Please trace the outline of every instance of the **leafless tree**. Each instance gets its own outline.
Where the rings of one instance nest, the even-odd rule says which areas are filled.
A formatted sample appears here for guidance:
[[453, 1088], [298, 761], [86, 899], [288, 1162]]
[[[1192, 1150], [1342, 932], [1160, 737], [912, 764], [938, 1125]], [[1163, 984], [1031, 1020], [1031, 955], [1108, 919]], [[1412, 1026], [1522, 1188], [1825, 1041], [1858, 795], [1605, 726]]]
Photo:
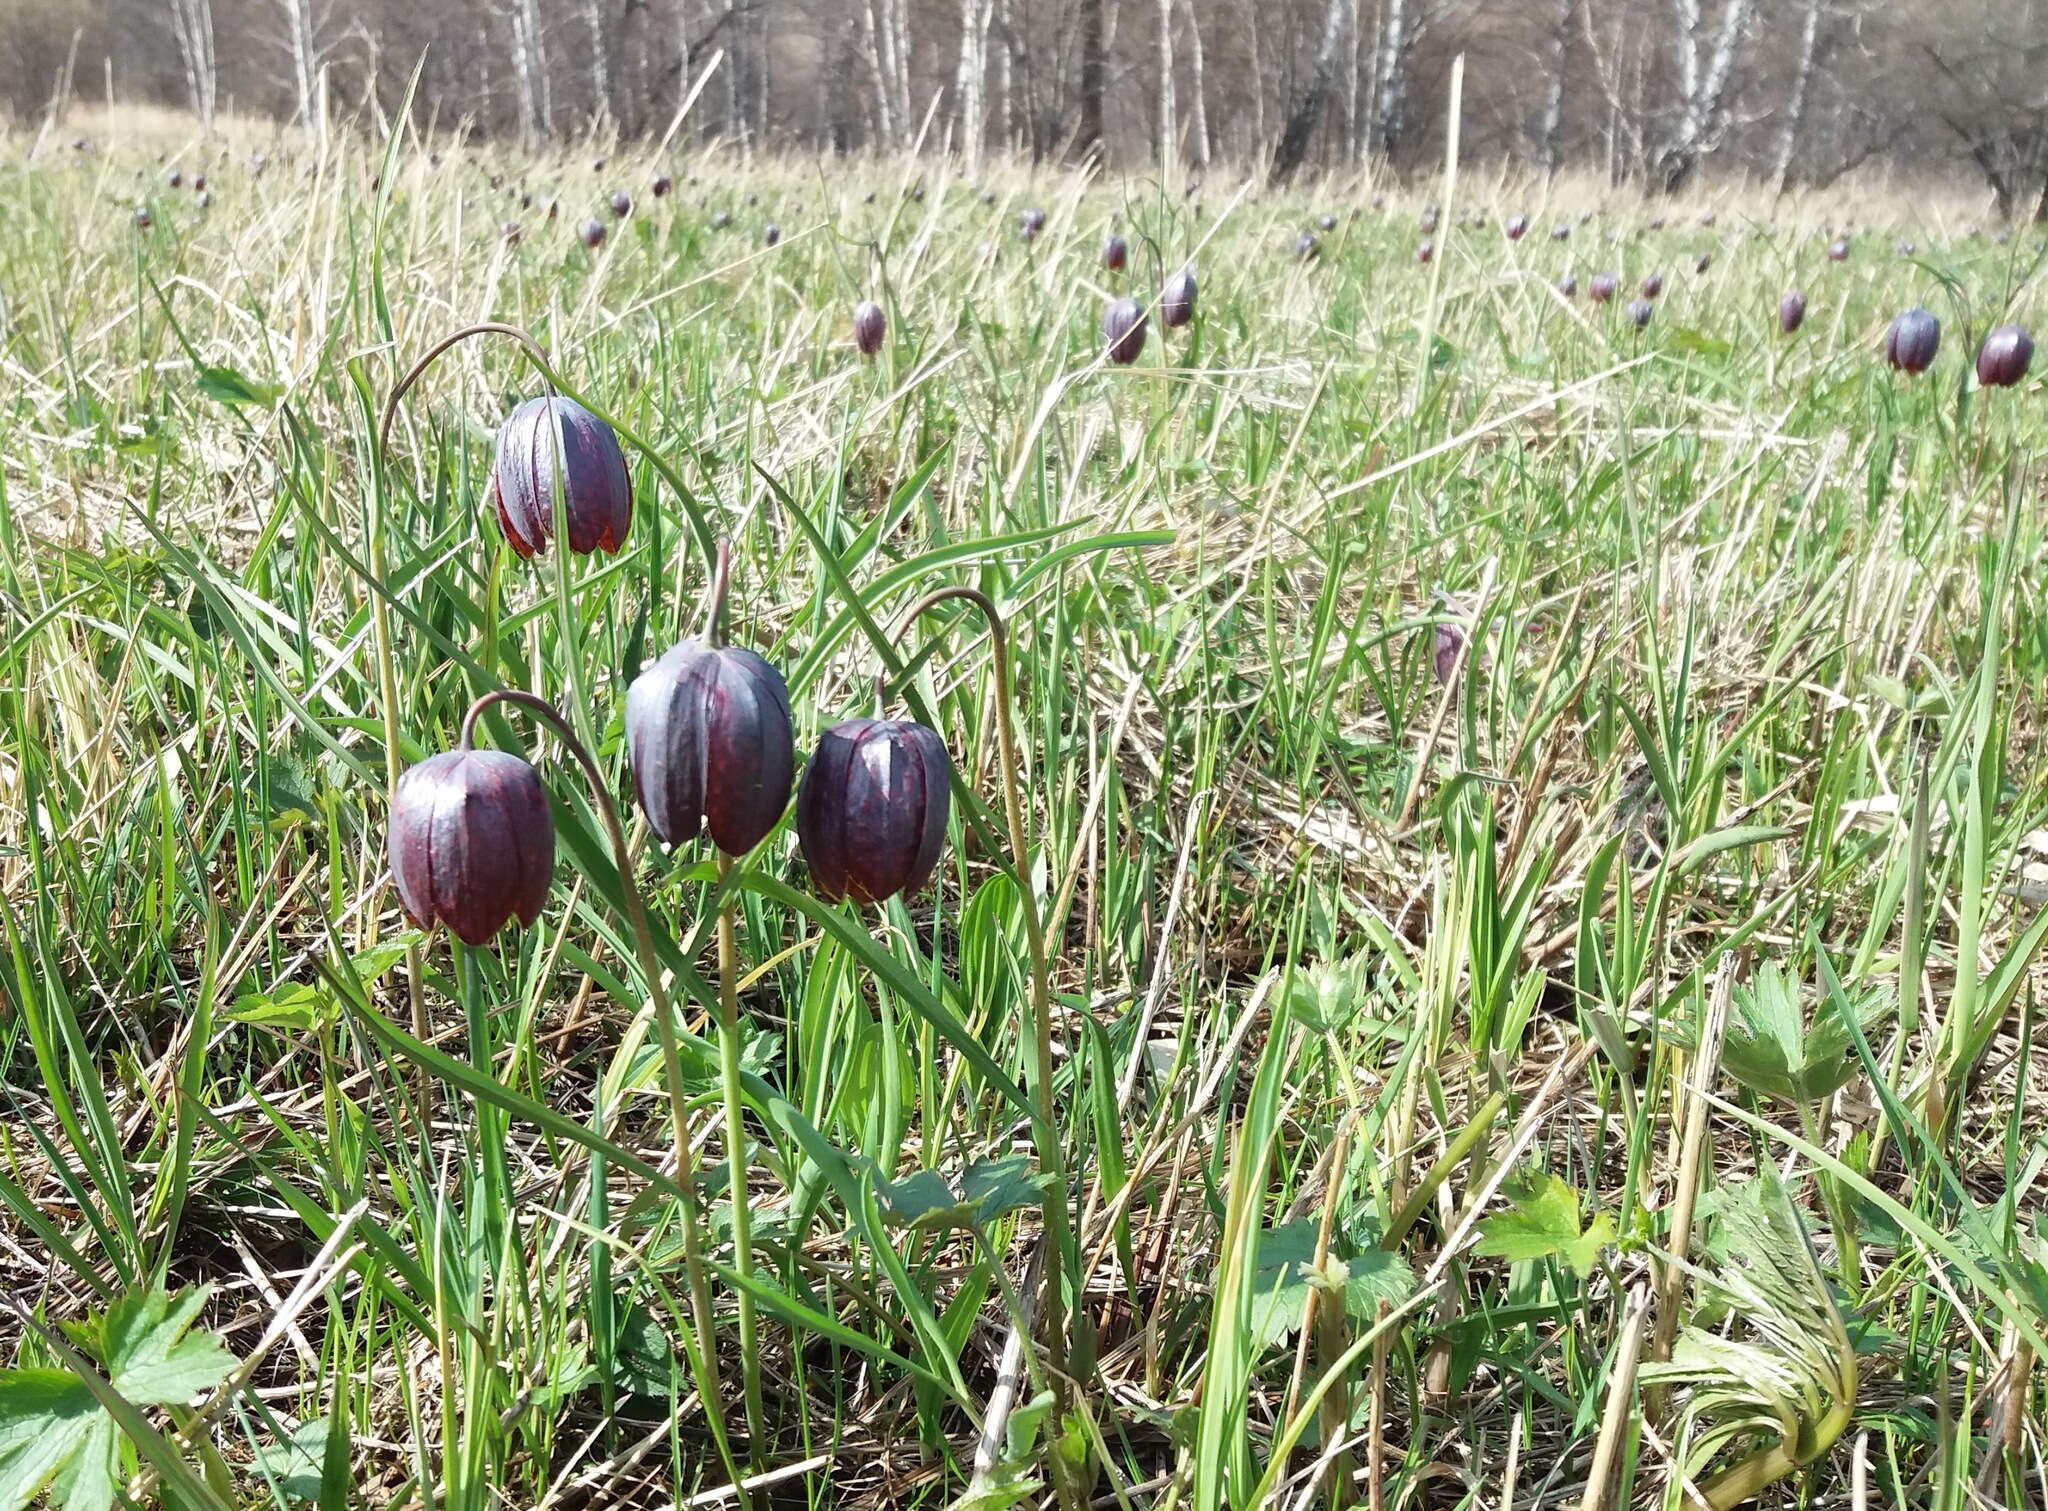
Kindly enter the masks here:
[[1340, 53], [1349, 35], [1356, 0], [1327, 0], [1320, 42], [1312, 65], [1309, 80], [1283, 130], [1274, 153], [1270, 173], [1275, 182], [1285, 181], [1301, 166], [1335, 78]]
[[1718, 25], [1707, 38], [1700, 0], [1671, 0], [1674, 23], [1673, 46], [1678, 82], [1677, 121], [1660, 152], [1657, 168], [1662, 188], [1669, 193], [1681, 188], [1696, 170], [1702, 157], [1715, 147], [1726, 120], [1727, 93], [1739, 49], [1755, 8], [1755, 0], [1724, 0]]
[[182, 64], [186, 82], [188, 103], [206, 129], [211, 130], [216, 110], [218, 79], [213, 18], [209, 0], [169, 0], [167, 7], [170, 26]]

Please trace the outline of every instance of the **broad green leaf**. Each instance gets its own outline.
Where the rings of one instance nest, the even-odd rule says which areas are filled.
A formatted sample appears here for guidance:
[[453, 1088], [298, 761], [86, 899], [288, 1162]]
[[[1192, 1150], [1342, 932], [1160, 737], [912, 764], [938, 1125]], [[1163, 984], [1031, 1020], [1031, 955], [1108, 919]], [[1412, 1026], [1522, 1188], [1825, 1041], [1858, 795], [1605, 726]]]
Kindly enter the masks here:
[[[94, 1396], [81, 1381], [65, 1370], [11, 1369], [0, 1372], [0, 1511], [19, 1511], [74, 1458], [103, 1417]], [[80, 1511], [109, 1503], [87, 1499], [77, 1503]]]
[[220, 366], [201, 366], [197, 372], [197, 384], [201, 393], [218, 402], [234, 405], [245, 404], [272, 405], [285, 392], [281, 385], [258, 382], [231, 368]]
[[1505, 1190], [1512, 1208], [1482, 1220], [1474, 1253], [1513, 1262], [1558, 1257], [1576, 1274], [1587, 1275], [1595, 1268], [1600, 1251], [1612, 1243], [1616, 1237], [1612, 1217], [1601, 1213], [1588, 1225], [1583, 1222], [1579, 1192], [1561, 1177], [1546, 1173], [1511, 1182]]
[[[100, 1395], [108, 1386], [67, 1369], [0, 1369], [0, 1511], [19, 1511], [47, 1486], [63, 1511], [107, 1511], [125, 1474], [121, 1453], [123, 1436], [112, 1412], [140, 1405], [176, 1405], [221, 1382], [236, 1362], [211, 1331], [188, 1331], [210, 1294], [202, 1288], [172, 1298], [154, 1287], [117, 1297], [104, 1314], [64, 1329], [110, 1376], [112, 1393], [103, 1406]], [[151, 1430], [138, 1418], [133, 1431]]]
[[323, 1469], [331, 1431], [330, 1419], [321, 1417], [301, 1423], [282, 1441], [259, 1448], [254, 1456], [258, 1468], [276, 1483], [286, 1498], [299, 1501], [315, 1501], [320, 1497]]
[[109, 1306], [104, 1323], [104, 1360], [115, 1390], [137, 1405], [178, 1405], [221, 1382], [235, 1366], [235, 1360], [211, 1331], [187, 1332], [210, 1295], [203, 1288], [187, 1292], [173, 1300], [157, 1289], [129, 1293]]

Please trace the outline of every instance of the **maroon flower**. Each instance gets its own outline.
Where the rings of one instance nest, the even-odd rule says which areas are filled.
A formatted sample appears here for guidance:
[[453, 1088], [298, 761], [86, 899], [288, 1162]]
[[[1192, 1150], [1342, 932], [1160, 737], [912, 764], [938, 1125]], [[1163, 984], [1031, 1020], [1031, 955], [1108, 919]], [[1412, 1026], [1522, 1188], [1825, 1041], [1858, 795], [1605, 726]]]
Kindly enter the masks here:
[[853, 334], [858, 348], [864, 356], [874, 356], [880, 352], [886, 332], [886, 314], [876, 302], [864, 301], [855, 307], [852, 320]]
[[854, 718], [827, 730], [803, 775], [796, 803], [796, 827], [815, 890], [829, 901], [881, 902], [894, 895], [920, 890], [930, 878], [943, 845], [950, 804], [950, 760], [942, 739], [930, 729], [913, 721]]
[[1102, 334], [1112, 361], [1121, 365], [1128, 365], [1136, 361], [1145, 344], [1146, 322], [1144, 311], [1135, 299], [1123, 298], [1111, 302], [1105, 309], [1102, 320]]
[[1196, 276], [1191, 268], [1183, 268], [1168, 280], [1159, 298], [1157, 307], [1162, 323], [1169, 328], [1177, 328], [1190, 323], [1197, 292]]
[[1128, 246], [1124, 236], [1112, 234], [1105, 239], [1102, 251], [1102, 262], [1105, 269], [1112, 271], [1122, 271], [1128, 264]]
[[498, 430], [492, 475], [497, 510], [507, 541], [523, 559], [544, 550], [553, 533], [556, 419], [564, 440], [561, 480], [571, 551], [583, 556], [601, 548], [615, 554], [622, 549], [632, 518], [632, 489], [623, 454], [611, 426], [572, 399], [558, 398], [551, 416], [548, 399], [537, 397], [518, 406]]
[[481, 946], [514, 917], [528, 927], [539, 918], [551, 884], [555, 837], [552, 815], [538, 774], [525, 760], [504, 751], [471, 749], [442, 753], [409, 768], [398, 781], [391, 808], [388, 850], [394, 880], [406, 913], [424, 929], [444, 924], [467, 945]]
[[1806, 313], [1806, 298], [1802, 292], [1794, 290], [1784, 295], [1779, 305], [1779, 320], [1781, 332], [1787, 334], [1796, 332], [1802, 324]]
[[1523, 238], [1528, 228], [1528, 220], [1525, 215], [1517, 214], [1508, 218], [1504, 227], [1505, 234], [1510, 241], [1518, 241]]
[[793, 727], [785, 682], [773, 665], [751, 650], [687, 640], [676, 645], [639, 675], [628, 688], [625, 718], [628, 757], [639, 801], [653, 831], [670, 845], [688, 843], [704, 827], [720, 850], [737, 856], [755, 848], [775, 826], [787, 805], [795, 774]]
[[1915, 376], [1931, 365], [1938, 351], [1940, 332], [1938, 319], [1928, 310], [1916, 306], [1898, 315], [1888, 330], [1885, 346], [1886, 358], [1892, 368]]
[[2014, 386], [2026, 378], [2033, 352], [2033, 344], [2027, 332], [2017, 325], [2006, 325], [1993, 330], [1984, 339], [1976, 360], [1976, 370], [1980, 384], [1986, 386]]

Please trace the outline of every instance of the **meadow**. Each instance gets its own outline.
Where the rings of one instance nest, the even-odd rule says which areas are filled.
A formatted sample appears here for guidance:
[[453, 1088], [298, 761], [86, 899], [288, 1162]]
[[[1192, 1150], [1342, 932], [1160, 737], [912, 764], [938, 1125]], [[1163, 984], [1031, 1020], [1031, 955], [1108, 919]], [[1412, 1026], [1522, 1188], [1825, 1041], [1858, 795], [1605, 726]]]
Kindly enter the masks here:
[[[2039, 379], [1984, 386], [1973, 360], [1984, 334], [2041, 306], [2042, 231], [1986, 222], [1938, 188], [1783, 199], [1716, 185], [1673, 200], [1468, 166], [1409, 183], [586, 145], [539, 153], [408, 132], [329, 141], [130, 113], [0, 135], [0, 1507], [1579, 1507], [2036, 1505], [2048, 1497], [2043, 1076], [2032, 1067], [2048, 899], [2048, 772], [2036, 758], [2048, 650]], [[798, 769], [840, 721], [869, 714], [935, 730], [951, 761], [950, 814], [932, 878], [875, 904], [824, 897], [780, 800], [759, 844], [662, 843], [635, 799], [626, 689], [669, 646], [720, 624], [786, 681]], [[407, 915], [386, 846], [398, 776], [455, 746], [477, 702], [474, 740], [530, 761], [555, 846], [539, 916], [470, 946]], [[513, 551], [494, 505], [493, 435], [520, 402], [557, 390], [606, 417], [633, 488], [617, 551]], [[1940, 322], [1926, 371], [1895, 370], [1885, 341], [1902, 311]], [[1110, 361], [1109, 301], [1150, 309], [1141, 352]], [[1155, 297], [1192, 267], [1192, 320], [1158, 320]], [[514, 862], [486, 854], [467, 884], [502, 890]], [[722, 616], [710, 600], [718, 542], [730, 542]], [[855, 305], [887, 320], [866, 357]]]

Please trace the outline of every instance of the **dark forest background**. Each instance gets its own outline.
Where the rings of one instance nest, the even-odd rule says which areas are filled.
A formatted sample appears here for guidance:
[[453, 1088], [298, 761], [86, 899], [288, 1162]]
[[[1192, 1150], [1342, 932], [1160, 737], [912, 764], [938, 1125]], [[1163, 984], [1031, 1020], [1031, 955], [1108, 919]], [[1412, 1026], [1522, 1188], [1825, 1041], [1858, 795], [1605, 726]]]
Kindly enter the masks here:
[[397, 109], [417, 60], [426, 58], [414, 114], [486, 135], [532, 142], [664, 132], [692, 84], [717, 60], [686, 130], [742, 144], [837, 150], [908, 147], [1053, 158], [1097, 151], [1118, 168], [1143, 167], [1169, 148], [1185, 164], [1262, 162], [1278, 174], [1380, 161], [1413, 168], [1439, 153], [1450, 60], [1467, 56], [1464, 154], [1676, 189], [1703, 171], [1785, 189], [1826, 185], [1867, 166], [1970, 176], [2004, 214], [2041, 215], [2048, 182], [2048, 0], [934, 0], [0, 0], [0, 108], [31, 125], [64, 100], [150, 101], [305, 124]]

